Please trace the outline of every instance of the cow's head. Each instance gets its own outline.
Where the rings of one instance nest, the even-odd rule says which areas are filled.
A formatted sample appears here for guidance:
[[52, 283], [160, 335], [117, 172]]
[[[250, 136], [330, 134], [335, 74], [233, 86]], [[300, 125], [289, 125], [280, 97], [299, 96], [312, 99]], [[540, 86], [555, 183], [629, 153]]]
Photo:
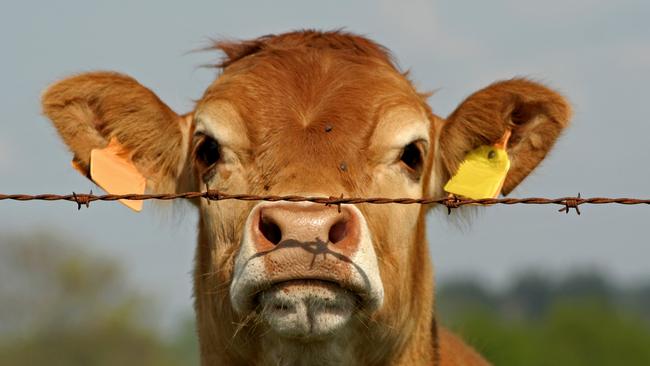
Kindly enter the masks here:
[[[113, 138], [119, 142], [155, 192], [194, 191], [208, 187], [230, 193], [364, 197], [403, 197], [442, 196], [442, 187], [470, 149], [497, 141], [507, 129], [513, 130], [508, 149], [512, 163], [502, 191], [506, 195], [543, 159], [568, 121], [570, 109], [563, 97], [539, 84], [521, 79], [498, 82], [470, 96], [446, 119], [436, 116], [403, 72], [396, 67], [385, 49], [364, 38], [338, 32], [324, 33], [309, 31], [270, 36], [242, 43], [219, 43], [216, 47], [225, 53], [221, 75], [209, 86], [193, 112], [180, 117], [147, 89], [128, 76], [103, 72], [83, 74], [56, 83], [43, 94], [44, 110], [72, 151], [78, 167], [88, 170], [91, 150], [104, 147]], [[195, 276], [196, 308], [203, 360], [236, 364], [257, 361], [290, 362], [291, 358], [372, 363], [393, 358], [430, 357], [436, 332], [432, 330], [433, 278], [425, 236], [425, 207], [417, 205], [343, 205], [339, 208], [303, 203], [196, 200], [201, 219]]]

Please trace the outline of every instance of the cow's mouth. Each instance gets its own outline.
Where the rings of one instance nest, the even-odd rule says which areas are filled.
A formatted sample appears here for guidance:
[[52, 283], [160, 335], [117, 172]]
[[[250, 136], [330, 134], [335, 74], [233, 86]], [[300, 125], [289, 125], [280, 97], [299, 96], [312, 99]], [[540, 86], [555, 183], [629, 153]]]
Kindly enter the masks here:
[[356, 310], [362, 307], [362, 297], [357, 293], [347, 289], [334, 282], [326, 280], [300, 279], [276, 283], [267, 289], [258, 293], [255, 300], [260, 318], [278, 335], [282, 337], [308, 339], [329, 337], [340, 330], [348, 323]]

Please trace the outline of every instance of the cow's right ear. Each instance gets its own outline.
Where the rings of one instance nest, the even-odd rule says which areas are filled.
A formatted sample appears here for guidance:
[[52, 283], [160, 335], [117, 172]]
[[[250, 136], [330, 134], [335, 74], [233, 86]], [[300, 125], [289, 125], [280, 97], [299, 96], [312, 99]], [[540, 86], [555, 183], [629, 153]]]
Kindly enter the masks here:
[[74, 155], [73, 162], [76, 167], [88, 176], [91, 168], [91, 151], [112, 146], [125, 161], [132, 161], [135, 168], [145, 179], [149, 191], [158, 192], [172, 192], [188, 189], [179, 185], [180, 178], [185, 169], [188, 153], [191, 116], [179, 116], [167, 106], [150, 90], [140, 84], [132, 78], [121, 74], [109, 72], [93, 72], [71, 77], [53, 84], [42, 94], [42, 105], [44, 114], [51, 120], [62, 138]]

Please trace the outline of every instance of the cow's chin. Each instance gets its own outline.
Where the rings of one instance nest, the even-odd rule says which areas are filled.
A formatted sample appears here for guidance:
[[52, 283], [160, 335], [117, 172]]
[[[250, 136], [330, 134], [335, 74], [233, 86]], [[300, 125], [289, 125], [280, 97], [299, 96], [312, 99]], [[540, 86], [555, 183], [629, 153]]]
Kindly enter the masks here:
[[279, 283], [259, 294], [260, 315], [270, 328], [274, 334], [280, 337], [306, 341], [313, 340], [323, 340], [333, 336], [346, 327], [357, 308], [358, 299], [356, 295], [334, 283], [316, 280], [293, 280]]

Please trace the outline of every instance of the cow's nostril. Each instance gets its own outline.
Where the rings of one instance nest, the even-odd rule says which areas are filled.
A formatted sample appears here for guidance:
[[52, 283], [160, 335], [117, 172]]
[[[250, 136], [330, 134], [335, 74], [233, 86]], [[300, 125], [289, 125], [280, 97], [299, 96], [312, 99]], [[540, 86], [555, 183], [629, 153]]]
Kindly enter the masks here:
[[328, 238], [330, 243], [335, 244], [341, 241], [346, 237], [347, 233], [347, 220], [341, 220], [332, 226], [329, 231]]
[[273, 221], [266, 217], [262, 216], [259, 222], [259, 230], [268, 241], [276, 245], [281, 242], [282, 236], [282, 232], [279, 226]]

